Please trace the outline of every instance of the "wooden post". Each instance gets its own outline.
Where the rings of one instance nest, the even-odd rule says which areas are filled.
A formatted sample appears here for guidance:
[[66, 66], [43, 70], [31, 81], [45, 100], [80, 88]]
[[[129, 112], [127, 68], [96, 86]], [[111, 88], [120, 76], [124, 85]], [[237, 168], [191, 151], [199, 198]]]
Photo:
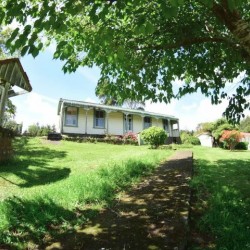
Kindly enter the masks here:
[[109, 113], [111, 113], [111, 111], [110, 110], [106, 110], [105, 108], [106, 115], [106, 119], [107, 117], [106, 122], [106, 133], [109, 134]]
[[[8, 96], [8, 92], [10, 87], [10, 83], [6, 82], [4, 88], [1, 84], [0, 87], [1, 85], [1, 92], [0, 107], [0, 126], [2, 125], [4, 116], [5, 108]], [[3, 82], [1, 80], [0, 84]]]
[[90, 109], [89, 108], [85, 108], [85, 134], [87, 134], [87, 130], [88, 118], [88, 112]]
[[169, 137], [172, 137], [172, 132], [171, 121], [172, 120], [168, 119], [169, 133]]

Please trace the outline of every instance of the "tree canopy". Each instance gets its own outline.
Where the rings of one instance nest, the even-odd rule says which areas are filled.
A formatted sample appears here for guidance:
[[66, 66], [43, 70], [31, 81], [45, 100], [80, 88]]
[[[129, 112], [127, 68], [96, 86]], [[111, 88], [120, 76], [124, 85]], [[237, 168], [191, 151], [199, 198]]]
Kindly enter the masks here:
[[[17, 21], [22, 25], [13, 32], [7, 44], [12, 50], [21, 49], [22, 56], [28, 53], [37, 56], [41, 50], [51, 42], [56, 42], [57, 46], [53, 57], [66, 61], [63, 70], [67, 72], [73, 72], [80, 66], [100, 66], [101, 74], [98, 85], [107, 84], [109, 88], [105, 88], [105, 94], [111, 96], [118, 92], [121, 99], [132, 99], [138, 101], [146, 100], [170, 102], [172, 98], [179, 98], [189, 93], [200, 91], [206, 96], [210, 96], [212, 104], [218, 104], [223, 99], [228, 99], [228, 107], [225, 112], [228, 118], [238, 120], [243, 116], [243, 111], [250, 108], [249, 98], [250, 86], [250, 0], [111, 0], [107, 1], [97, 0], [6, 0], [0, 4], [0, 23], [5, 25]], [[234, 90], [232, 93], [225, 91], [225, 83], [231, 83]], [[184, 82], [175, 90], [174, 80], [180, 80]], [[240, 79], [237, 84], [232, 83], [235, 78]]]
[[241, 131], [250, 133], [250, 116], [248, 116], [240, 122], [239, 128]]

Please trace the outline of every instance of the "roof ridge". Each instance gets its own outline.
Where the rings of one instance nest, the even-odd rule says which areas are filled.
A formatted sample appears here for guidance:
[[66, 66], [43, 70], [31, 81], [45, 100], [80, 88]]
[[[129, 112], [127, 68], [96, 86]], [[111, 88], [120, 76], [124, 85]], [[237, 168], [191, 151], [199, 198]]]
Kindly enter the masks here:
[[[170, 115], [159, 113], [152, 112], [150, 111], [146, 111], [135, 109], [126, 108], [117, 106], [101, 104], [97, 103], [90, 102], [84, 101], [72, 100], [60, 98], [59, 105], [63, 102], [66, 103], [71, 103], [80, 104], [78, 105], [85, 104], [91, 106], [96, 106], [109, 109], [114, 109], [112, 110], [118, 109], [116, 110], [131, 112], [141, 114], [156, 115], [154, 116], [166, 117], [174, 119], [179, 120], [177, 117]], [[60, 110], [59, 108], [58, 110]]]

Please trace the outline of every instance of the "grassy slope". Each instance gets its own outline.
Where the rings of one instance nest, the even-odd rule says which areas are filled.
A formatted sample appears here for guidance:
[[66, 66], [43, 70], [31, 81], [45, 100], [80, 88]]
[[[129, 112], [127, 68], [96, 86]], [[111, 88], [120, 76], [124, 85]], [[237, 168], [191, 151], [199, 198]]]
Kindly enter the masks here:
[[250, 249], [250, 174], [250, 151], [238, 151], [231, 152], [215, 148], [211, 149], [207, 148], [197, 147], [194, 148], [195, 168], [195, 175], [192, 181], [192, 185], [196, 192], [198, 199], [196, 206], [197, 210], [202, 211], [203, 215], [201, 219], [198, 223], [200, 228], [204, 232], [208, 232], [214, 236], [216, 245], [213, 247], [217, 249], [230, 250]]
[[[81, 144], [70, 142], [62, 142], [59, 144], [49, 144], [38, 139], [34, 139], [26, 140], [22, 139], [16, 141], [17, 157], [10, 162], [0, 166], [0, 183], [1, 187], [0, 200], [0, 243], [9, 244], [15, 246], [24, 247], [22, 242], [33, 242], [33, 244], [42, 244], [43, 237], [52, 237], [54, 233], [58, 233], [83, 223], [96, 212], [97, 207], [110, 203], [117, 193], [137, 179], [141, 175], [150, 171], [162, 160], [167, 158], [172, 152], [163, 150], [150, 150], [146, 147], [139, 147], [127, 145], [89, 144]], [[88, 212], [78, 212], [86, 208], [86, 204], [89, 208]]]

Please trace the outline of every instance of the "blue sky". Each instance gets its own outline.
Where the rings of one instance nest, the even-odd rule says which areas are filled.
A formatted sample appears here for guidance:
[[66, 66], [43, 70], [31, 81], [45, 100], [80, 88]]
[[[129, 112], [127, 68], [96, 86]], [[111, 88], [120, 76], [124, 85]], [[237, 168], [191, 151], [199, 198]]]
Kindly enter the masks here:
[[[32, 92], [12, 98], [13, 102], [17, 107], [16, 121], [22, 123], [25, 130], [30, 125], [38, 122], [41, 125], [54, 124], [58, 127], [57, 105], [60, 98], [96, 102], [100, 102], [95, 95], [95, 89], [99, 76], [100, 71], [97, 67], [89, 68], [80, 68], [74, 73], [68, 74], [64, 74], [62, 70], [63, 62], [57, 60], [53, 60], [53, 48], [49, 48], [44, 52], [40, 53], [35, 59], [31, 56], [26, 56], [21, 59], [21, 63], [29, 78], [33, 88]], [[226, 106], [226, 102], [216, 106], [210, 104], [210, 99], [206, 98], [200, 94], [194, 94], [186, 96], [180, 100], [174, 100], [168, 105], [161, 103], [150, 103], [150, 100], [146, 104], [146, 110], [159, 113], [173, 115], [179, 118], [180, 122], [180, 129], [185, 129], [194, 130], [199, 122], [213, 121], [221, 117]], [[176, 82], [177, 85], [181, 83]]]

